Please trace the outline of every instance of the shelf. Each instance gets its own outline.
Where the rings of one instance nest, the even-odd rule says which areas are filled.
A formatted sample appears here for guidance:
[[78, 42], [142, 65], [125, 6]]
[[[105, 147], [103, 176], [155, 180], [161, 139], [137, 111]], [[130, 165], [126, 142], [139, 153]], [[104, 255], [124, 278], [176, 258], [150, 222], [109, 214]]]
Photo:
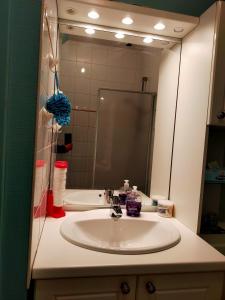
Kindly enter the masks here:
[[225, 184], [225, 181], [213, 181], [205, 180], [205, 183], [208, 184]]

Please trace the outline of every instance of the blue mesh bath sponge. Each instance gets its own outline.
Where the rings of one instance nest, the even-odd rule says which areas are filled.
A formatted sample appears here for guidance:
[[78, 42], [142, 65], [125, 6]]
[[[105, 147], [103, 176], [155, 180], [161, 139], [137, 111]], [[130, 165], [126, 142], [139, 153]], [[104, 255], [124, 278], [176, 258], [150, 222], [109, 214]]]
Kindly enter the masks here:
[[71, 124], [70, 123], [71, 104], [70, 102], [67, 96], [66, 96], [61, 92], [59, 92], [59, 87], [57, 73], [55, 73], [55, 79], [57, 90], [54, 95], [51, 96], [47, 101], [46, 105], [46, 109], [48, 112], [53, 114], [55, 119], [58, 124], [62, 126]]

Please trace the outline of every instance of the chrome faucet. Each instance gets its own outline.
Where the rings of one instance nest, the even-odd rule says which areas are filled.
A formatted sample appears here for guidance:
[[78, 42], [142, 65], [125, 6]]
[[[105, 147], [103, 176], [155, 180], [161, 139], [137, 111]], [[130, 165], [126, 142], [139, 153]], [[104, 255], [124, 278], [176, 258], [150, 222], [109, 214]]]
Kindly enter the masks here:
[[112, 196], [111, 201], [110, 216], [115, 220], [117, 220], [121, 218], [122, 216], [122, 211], [121, 207], [119, 203], [119, 197], [117, 196]]

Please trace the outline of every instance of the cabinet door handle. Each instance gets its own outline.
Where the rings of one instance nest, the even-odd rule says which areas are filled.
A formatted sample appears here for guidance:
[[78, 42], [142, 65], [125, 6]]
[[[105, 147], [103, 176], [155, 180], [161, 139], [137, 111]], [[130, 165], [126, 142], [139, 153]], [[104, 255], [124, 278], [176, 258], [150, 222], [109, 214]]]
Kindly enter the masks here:
[[146, 284], [146, 290], [147, 290], [149, 294], [151, 294], [155, 293], [156, 289], [156, 288], [152, 282], [148, 281]]
[[130, 288], [127, 282], [122, 282], [120, 286], [120, 287], [122, 294], [129, 294], [130, 292]]
[[225, 112], [221, 111], [223, 112], [219, 112], [217, 115], [217, 119], [221, 120], [225, 118]]

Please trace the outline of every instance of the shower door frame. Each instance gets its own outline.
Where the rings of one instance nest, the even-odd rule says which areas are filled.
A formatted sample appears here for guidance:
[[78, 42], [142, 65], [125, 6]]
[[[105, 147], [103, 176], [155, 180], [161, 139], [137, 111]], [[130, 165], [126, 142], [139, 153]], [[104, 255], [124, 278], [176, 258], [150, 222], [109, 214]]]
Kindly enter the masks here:
[[152, 96], [152, 119], [149, 125], [150, 127], [149, 133], [148, 136], [147, 157], [146, 163], [145, 178], [145, 194], [149, 194], [150, 190], [149, 190], [151, 179], [151, 170], [152, 160], [150, 163], [150, 157], [152, 157], [153, 150], [154, 132], [155, 115], [156, 109], [156, 103], [157, 93], [153, 92], [138, 91], [132, 90], [115, 89], [107, 88], [100, 88], [98, 89], [97, 98], [97, 102], [96, 123], [95, 137], [94, 156], [93, 162], [92, 181], [92, 189], [94, 189], [95, 181], [96, 166], [97, 148], [98, 135], [99, 119], [99, 113], [101, 105], [101, 92], [108, 92], [106, 91], [113, 92], [129, 93], [133, 94], [148, 95]]

